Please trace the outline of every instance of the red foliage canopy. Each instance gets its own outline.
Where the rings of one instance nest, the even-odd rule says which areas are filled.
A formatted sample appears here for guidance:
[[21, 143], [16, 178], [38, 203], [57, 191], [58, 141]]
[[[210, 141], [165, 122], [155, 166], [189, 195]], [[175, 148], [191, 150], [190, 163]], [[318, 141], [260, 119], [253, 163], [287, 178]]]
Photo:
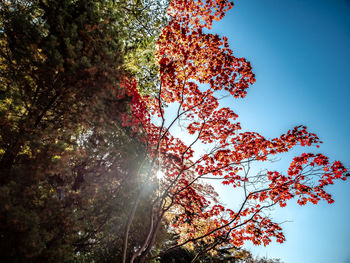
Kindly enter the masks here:
[[[249, 167], [252, 162], [266, 161], [269, 157], [289, 151], [296, 146], [318, 146], [321, 142], [316, 134], [308, 132], [305, 126], [299, 126], [276, 138], [268, 139], [255, 132], [240, 132], [240, 123], [236, 121], [238, 115], [230, 108], [220, 107], [219, 100], [225, 93], [235, 98], [244, 98], [249, 87], [255, 80], [251, 65], [246, 59], [235, 57], [228, 44], [227, 38], [208, 33], [214, 20], [221, 20], [233, 4], [226, 0], [173, 0], [168, 11], [171, 21], [163, 30], [158, 40], [156, 56], [160, 70], [160, 85], [157, 96], [140, 98], [136, 89], [136, 83], [128, 83], [129, 91], [134, 96], [132, 108], [135, 117], [132, 123], [137, 131], [141, 131], [148, 145], [151, 164], [147, 180], [154, 178], [158, 169], [162, 170], [165, 175], [158, 184], [160, 193], [154, 201], [153, 221], [156, 226], [169, 211], [178, 215], [171, 220], [172, 228], [181, 231], [182, 237], [176, 247], [202, 240], [208, 244], [207, 249], [228, 241], [237, 246], [241, 246], [247, 239], [256, 244], [269, 244], [273, 236], [279, 243], [285, 240], [281, 227], [264, 214], [264, 210], [278, 203], [283, 208], [289, 199], [296, 198], [300, 206], [310, 202], [315, 204], [322, 199], [332, 203], [332, 196], [323, 189], [338, 179], [345, 179], [346, 168], [339, 162], [330, 163], [327, 157], [321, 154], [305, 153], [293, 160], [286, 175], [276, 171], [266, 171], [253, 175], [249, 175]], [[203, 182], [209, 178], [221, 179], [224, 185], [242, 189], [243, 197], [242, 202], [237, 212], [215, 203], [214, 190]], [[185, 144], [183, 140], [175, 137], [170, 133], [175, 129], [175, 125], [179, 125], [187, 131], [186, 139], [193, 139], [190, 143]], [[149, 237], [135, 255], [145, 253], [152, 244]], [[207, 228], [199, 230], [199, 222], [206, 222]], [[203, 145], [210, 147], [210, 151], [204, 152], [200, 150]], [[155, 235], [154, 226], [150, 230], [150, 236]]]

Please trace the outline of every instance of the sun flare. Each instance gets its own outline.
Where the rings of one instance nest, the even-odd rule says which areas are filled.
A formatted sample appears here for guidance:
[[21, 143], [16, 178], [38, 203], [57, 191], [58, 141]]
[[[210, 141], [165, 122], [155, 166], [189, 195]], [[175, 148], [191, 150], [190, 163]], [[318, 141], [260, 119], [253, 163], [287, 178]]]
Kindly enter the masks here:
[[156, 173], [157, 180], [158, 178], [159, 180], [163, 178], [164, 178], [165, 174], [160, 170], [159, 169]]

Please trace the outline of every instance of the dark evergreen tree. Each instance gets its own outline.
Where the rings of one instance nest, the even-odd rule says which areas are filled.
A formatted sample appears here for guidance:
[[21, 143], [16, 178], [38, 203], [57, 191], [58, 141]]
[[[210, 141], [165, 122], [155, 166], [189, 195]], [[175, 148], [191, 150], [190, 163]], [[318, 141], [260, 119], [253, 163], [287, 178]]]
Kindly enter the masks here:
[[[59, 1], [30, 0], [2, 1], [0, 5], [0, 203], [0, 258], [2, 262], [63, 262], [93, 260], [104, 262], [116, 261], [120, 253], [124, 226], [129, 207], [127, 203], [137, 190], [138, 179], [136, 175], [144, 156], [144, 146], [137, 139], [130, 129], [121, 125], [122, 115], [129, 114], [131, 97], [126, 94], [121, 82], [132, 77], [133, 67], [140, 67], [139, 74], [154, 70], [153, 62], [147, 59], [165, 18], [164, 13], [167, 4], [144, 1], [65, 0]], [[134, 239], [145, 234], [139, 225], [148, 221], [140, 217], [133, 226]], [[141, 48], [149, 51], [136, 56]], [[154, 74], [150, 72], [149, 82]]]

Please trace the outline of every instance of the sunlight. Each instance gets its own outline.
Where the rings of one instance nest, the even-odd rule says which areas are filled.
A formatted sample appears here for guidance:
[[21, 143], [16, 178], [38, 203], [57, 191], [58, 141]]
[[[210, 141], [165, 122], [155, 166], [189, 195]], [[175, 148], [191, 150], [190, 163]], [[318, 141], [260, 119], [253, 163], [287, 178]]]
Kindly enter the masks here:
[[157, 180], [158, 178], [159, 180], [163, 178], [164, 178], [165, 174], [160, 170], [159, 169], [156, 173]]

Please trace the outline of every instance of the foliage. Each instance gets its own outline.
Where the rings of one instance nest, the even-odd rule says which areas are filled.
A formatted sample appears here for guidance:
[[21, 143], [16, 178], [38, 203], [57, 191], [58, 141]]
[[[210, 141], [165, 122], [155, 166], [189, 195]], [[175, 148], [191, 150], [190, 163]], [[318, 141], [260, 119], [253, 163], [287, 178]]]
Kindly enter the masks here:
[[166, 10], [169, 4], [169, 0], [151, 1], [153, 0], [145, 0], [143, 1], [136, 1], [135, 5], [130, 5], [124, 8], [128, 13], [131, 18], [129, 23], [127, 23], [129, 35], [126, 39], [126, 48], [125, 67], [133, 76], [137, 80], [138, 88], [138, 92], [144, 95], [154, 93], [159, 82], [158, 77], [159, 68], [156, 64], [154, 54], [157, 40], [160, 33], [165, 24], [168, 22], [169, 18], [166, 14]]
[[[215, 254], [209, 253], [203, 255], [200, 260], [194, 261], [200, 263], [217, 263], [221, 262], [236, 263], [283, 263], [278, 259], [267, 259], [266, 257], [262, 258], [257, 258], [259, 257], [254, 258], [248, 250], [236, 248], [223, 247], [218, 249]], [[170, 251], [166, 254], [161, 257], [160, 260], [161, 263], [182, 262], [191, 262], [195, 257], [194, 251], [188, 250], [184, 248], [179, 247]]]
[[[127, 116], [132, 115], [137, 104], [135, 81], [130, 81], [131, 70], [125, 64], [125, 58], [129, 59], [134, 50], [141, 50], [134, 38], [141, 38], [150, 43], [157, 32], [147, 35], [148, 28], [141, 29], [136, 19], [141, 19], [145, 25], [159, 26], [162, 20], [154, 16], [162, 11], [154, 8], [140, 16], [134, 14], [135, 10], [149, 10], [148, 2], [136, 1], [94, 1], [90, 0], [76, 1], [3, 1], [0, 5], [0, 194], [1, 205], [0, 221], [0, 254], [3, 262], [57, 262], [116, 259], [121, 251], [124, 222], [128, 214], [128, 200], [136, 193], [139, 180], [137, 175], [145, 150], [130, 127], [121, 125]], [[145, 237], [140, 225], [148, 220], [140, 217], [132, 228], [133, 236], [129, 241], [131, 245]], [[140, 205], [140, 211], [146, 210], [147, 198]]]
[[[255, 132], [242, 132], [236, 114], [232, 109], [221, 107], [220, 99], [228, 95], [233, 99], [244, 98], [248, 88], [256, 81], [250, 64], [246, 59], [234, 57], [226, 38], [211, 34], [207, 31], [215, 20], [220, 20], [233, 5], [226, 0], [172, 0], [165, 15], [168, 1], [130, 0], [111, 1], [99, 0], [28, 1], [23, 0], [0, 2], [0, 203], [0, 254], [3, 262], [126, 262], [165, 261], [180, 255], [192, 261], [212, 262], [223, 260], [254, 260], [249, 253], [237, 254], [238, 248], [250, 241], [257, 245], [267, 245], [274, 239], [282, 243], [285, 239], [281, 227], [264, 212], [275, 205], [286, 206], [288, 200], [295, 198], [301, 206], [309, 202], [316, 203], [322, 198], [332, 204], [333, 198], [324, 188], [338, 179], [346, 179], [344, 166], [338, 161], [332, 163], [322, 154], [306, 153], [294, 158], [286, 175], [276, 171], [263, 171], [252, 175], [250, 168], [253, 163], [264, 162], [299, 145], [306, 147], [321, 143], [318, 137], [303, 126], [296, 127], [276, 138], [268, 139]], [[242, 196], [237, 198], [237, 209], [226, 208], [219, 203], [217, 194], [208, 180], [218, 180]], [[186, 132], [186, 137], [178, 133], [179, 128]]]
[[[144, 180], [145, 187], [150, 181], [156, 181], [160, 170], [165, 175], [158, 181], [158, 195], [152, 200], [151, 218], [147, 238], [140, 242], [131, 258], [123, 257], [123, 262], [137, 260], [143, 262], [151, 258], [157, 258], [157, 253], [151, 253], [159, 227], [163, 224], [168, 230], [179, 236], [177, 243], [165, 242], [158, 258], [174, 249], [185, 246], [197, 254], [191, 262], [226, 243], [240, 248], [247, 240], [256, 245], [268, 245], [273, 239], [282, 243], [285, 239], [281, 226], [264, 212], [276, 205], [284, 207], [289, 199], [296, 199], [301, 206], [309, 202], [316, 204], [322, 199], [330, 203], [334, 202], [331, 196], [324, 188], [338, 179], [346, 179], [346, 169], [338, 160], [332, 163], [322, 154], [305, 153], [293, 159], [286, 175], [276, 171], [263, 170], [254, 175], [249, 168], [255, 163], [264, 162], [279, 154], [288, 152], [297, 146], [307, 147], [314, 146], [318, 147], [321, 142], [316, 134], [308, 132], [306, 126], [298, 126], [275, 138], [269, 139], [255, 132], [242, 132], [240, 123], [236, 121], [238, 115], [230, 108], [221, 107], [219, 100], [224, 97], [235, 99], [244, 98], [250, 85], [256, 81], [250, 64], [245, 58], [236, 58], [229, 47], [227, 38], [207, 33], [215, 20], [220, 20], [234, 4], [224, 0], [191, 1], [175, 0], [170, 3], [168, 11], [171, 20], [161, 33], [157, 45], [156, 59], [159, 65], [160, 82], [156, 96], [143, 96], [151, 115], [140, 118], [147, 143], [148, 159], [148, 173]], [[234, 210], [226, 208], [217, 202], [215, 191], [205, 181], [211, 179], [220, 180], [235, 193], [238, 208]], [[133, 211], [136, 211], [141, 198], [141, 194], [134, 200]], [[132, 225], [133, 212], [129, 218], [128, 226]], [[129, 248], [124, 241], [124, 254]], [[126, 240], [130, 231], [126, 227]], [[179, 130], [184, 131], [179, 137]]]

